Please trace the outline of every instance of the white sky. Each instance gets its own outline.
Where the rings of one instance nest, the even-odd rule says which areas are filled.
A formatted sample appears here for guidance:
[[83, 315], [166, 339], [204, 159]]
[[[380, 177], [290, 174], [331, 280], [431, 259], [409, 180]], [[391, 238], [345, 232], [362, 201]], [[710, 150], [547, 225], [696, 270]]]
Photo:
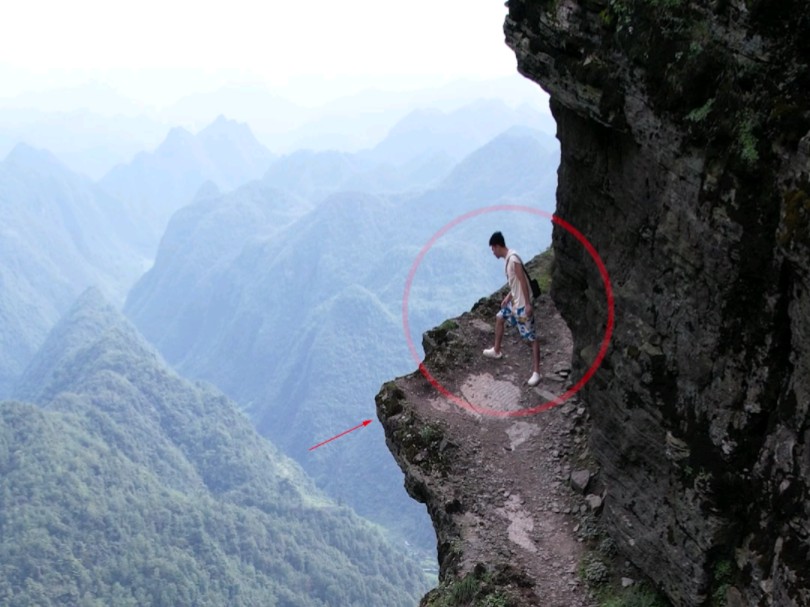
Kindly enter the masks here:
[[147, 97], [144, 101], [165, 101], [208, 85], [237, 80], [281, 88], [299, 79], [315, 78], [354, 83], [359, 87], [376, 80], [437, 82], [452, 79], [517, 75], [514, 54], [504, 45], [502, 26], [506, 10], [502, 0], [267, 0], [264, 4], [256, 0], [143, 0], [124, 2], [117, 0], [30, 0], [6, 3], [0, 23], [0, 97], [11, 97], [30, 90], [42, 90], [79, 84], [91, 80], [108, 84], [127, 95]]

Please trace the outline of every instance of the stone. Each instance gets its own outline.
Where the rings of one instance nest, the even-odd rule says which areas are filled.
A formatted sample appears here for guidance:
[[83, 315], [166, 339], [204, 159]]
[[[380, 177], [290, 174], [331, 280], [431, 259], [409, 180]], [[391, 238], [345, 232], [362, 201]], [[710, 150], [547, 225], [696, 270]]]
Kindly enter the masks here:
[[588, 494], [585, 498], [586, 503], [592, 511], [598, 511], [602, 506], [603, 501], [601, 497], [597, 495], [593, 494]]
[[621, 584], [622, 588], [627, 588], [635, 584], [636, 583], [633, 579], [626, 577], [622, 577], [621, 580]]
[[584, 494], [590, 481], [591, 475], [587, 469], [572, 471], [570, 478], [571, 488], [578, 492]]
[[726, 592], [725, 597], [725, 603], [726, 607], [748, 607], [743, 598], [742, 594], [737, 588], [733, 586], [729, 586]]

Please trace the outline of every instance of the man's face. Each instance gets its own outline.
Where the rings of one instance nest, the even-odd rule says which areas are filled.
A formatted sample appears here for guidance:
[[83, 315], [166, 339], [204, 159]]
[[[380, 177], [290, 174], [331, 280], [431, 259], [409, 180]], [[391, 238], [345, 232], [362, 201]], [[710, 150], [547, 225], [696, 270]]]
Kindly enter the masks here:
[[491, 249], [493, 253], [496, 258], [500, 258], [501, 256], [501, 247], [498, 245], [491, 245]]

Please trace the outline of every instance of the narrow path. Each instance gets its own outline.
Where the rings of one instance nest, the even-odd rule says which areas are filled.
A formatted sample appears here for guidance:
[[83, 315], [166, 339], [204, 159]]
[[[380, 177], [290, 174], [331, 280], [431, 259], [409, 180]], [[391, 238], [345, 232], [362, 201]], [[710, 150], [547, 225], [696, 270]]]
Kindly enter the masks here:
[[[430, 426], [442, 433], [443, 471], [416, 471], [425, 455], [417, 455], [405, 467], [427, 487], [430, 514], [452, 530], [438, 536], [450, 545], [440, 552], [444, 570], [460, 577], [482, 563], [489, 571], [507, 567], [515, 573], [515, 587], [525, 604], [547, 607], [592, 607], [596, 605], [577, 572], [584, 548], [576, 533], [582, 515], [588, 508], [583, 497], [570, 489], [570, 472], [586, 467], [587, 414], [577, 399], [532, 416], [501, 418], [484, 415], [460, 407], [438, 393], [418, 372], [395, 382], [405, 394], [415, 428]], [[505, 358], [498, 360], [484, 358], [480, 352], [492, 344], [497, 297], [490, 298], [459, 318], [438, 337], [442, 341], [426, 358], [427, 369], [447, 388], [474, 405], [505, 411], [534, 407], [566, 391], [572, 347], [570, 333], [547, 295], [539, 299], [536, 312], [541, 346], [541, 385], [530, 389], [525, 382], [531, 373], [531, 354], [527, 344], [520, 342], [516, 330], [507, 328], [503, 347]]]

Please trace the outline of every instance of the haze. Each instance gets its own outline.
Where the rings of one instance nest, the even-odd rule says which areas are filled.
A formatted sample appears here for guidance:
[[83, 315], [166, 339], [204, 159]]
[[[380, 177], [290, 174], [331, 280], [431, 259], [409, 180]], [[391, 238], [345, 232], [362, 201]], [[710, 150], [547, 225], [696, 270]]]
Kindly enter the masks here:
[[247, 124], [262, 144], [275, 153], [289, 153], [301, 148], [355, 152], [378, 144], [395, 124], [416, 108], [450, 112], [480, 99], [497, 99], [513, 107], [525, 106], [548, 116], [545, 131], [554, 132], [544, 92], [516, 72], [514, 53], [505, 46], [502, 26], [506, 11], [502, 3], [489, 0], [417, 0], [407, 3], [354, 0], [338, 3], [319, 0], [302, 4], [273, 2], [264, 7], [242, 0], [227, 3], [146, 0], [137, 4], [83, 0], [66, 4], [48, 0], [8, 6], [0, 26], [0, 159], [21, 142], [51, 151], [72, 169], [96, 179], [141, 151], [155, 149], [174, 126], [197, 133], [221, 115]]
[[373, 86], [410, 88], [462, 78], [490, 78], [515, 74], [515, 58], [503, 42], [502, 26], [505, 9], [502, 3], [489, 0], [416, 0], [406, 3], [354, 0], [339, 3], [317, 0], [305, 4], [273, 2], [266, 6], [242, 0], [227, 3], [147, 0], [137, 3], [81, 0], [67, 4], [52, 1], [20, 3], [6, 7], [0, 30], [0, 96], [7, 99], [31, 90], [41, 91], [72, 86], [91, 80], [106, 83], [125, 96], [147, 105], [166, 106], [188, 93], [236, 81], [288, 89], [296, 103], [317, 104]]

